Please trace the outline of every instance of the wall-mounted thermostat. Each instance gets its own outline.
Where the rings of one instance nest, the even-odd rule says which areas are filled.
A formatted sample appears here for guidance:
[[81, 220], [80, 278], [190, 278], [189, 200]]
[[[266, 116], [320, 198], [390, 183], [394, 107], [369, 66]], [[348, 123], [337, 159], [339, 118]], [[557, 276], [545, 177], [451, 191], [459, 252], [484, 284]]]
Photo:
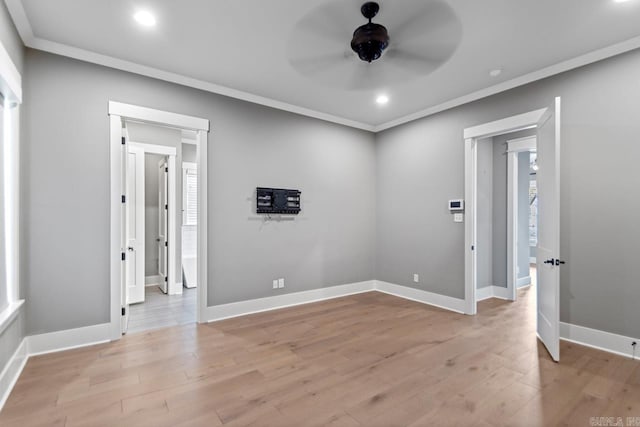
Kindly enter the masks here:
[[455, 200], [450, 200], [448, 205], [450, 213], [451, 212], [460, 212], [464, 211], [464, 200], [462, 199], [453, 199]]

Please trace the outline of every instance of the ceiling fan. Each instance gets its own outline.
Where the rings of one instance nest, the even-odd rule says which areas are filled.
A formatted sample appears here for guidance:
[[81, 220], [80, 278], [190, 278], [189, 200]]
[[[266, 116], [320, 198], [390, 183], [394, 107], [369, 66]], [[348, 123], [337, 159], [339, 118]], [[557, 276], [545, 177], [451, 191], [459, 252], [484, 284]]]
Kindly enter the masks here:
[[[448, 60], [455, 51], [460, 42], [462, 31], [460, 22], [452, 8], [443, 0], [387, 0], [381, 5], [371, 0], [359, 5], [361, 16], [357, 12], [358, 4], [352, 1], [336, 0], [322, 5], [304, 16], [295, 26], [288, 45], [287, 55], [291, 66], [301, 74], [321, 84], [342, 89], [355, 90], [371, 89], [428, 75]], [[374, 17], [385, 24], [371, 22]], [[362, 26], [362, 16], [369, 21]]]

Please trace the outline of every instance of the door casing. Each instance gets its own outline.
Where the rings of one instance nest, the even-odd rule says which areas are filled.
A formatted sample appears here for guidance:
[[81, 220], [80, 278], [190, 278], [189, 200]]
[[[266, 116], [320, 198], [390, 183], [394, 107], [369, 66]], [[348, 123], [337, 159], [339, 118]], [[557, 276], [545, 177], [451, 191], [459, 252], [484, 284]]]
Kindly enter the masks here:
[[[196, 162], [198, 170], [198, 180], [201, 184], [198, 189], [198, 232], [197, 236], [198, 258], [202, 260], [207, 259], [207, 178], [209, 120], [135, 105], [109, 101], [108, 106], [110, 137], [110, 251], [110, 286], [111, 290], [110, 307], [110, 338], [117, 341], [122, 335], [122, 320], [126, 315], [122, 312], [124, 308], [122, 287], [125, 271], [122, 255], [126, 250], [124, 243], [123, 223], [125, 216], [125, 204], [121, 201], [124, 194], [124, 162], [122, 146], [125, 133], [123, 128], [125, 121], [133, 121], [187, 130], [196, 132]], [[198, 266], [198, 278], [197, 307], [197, 321], [202, 324], [208, 320], [207, 309], [207, 262], [201, 262]]]

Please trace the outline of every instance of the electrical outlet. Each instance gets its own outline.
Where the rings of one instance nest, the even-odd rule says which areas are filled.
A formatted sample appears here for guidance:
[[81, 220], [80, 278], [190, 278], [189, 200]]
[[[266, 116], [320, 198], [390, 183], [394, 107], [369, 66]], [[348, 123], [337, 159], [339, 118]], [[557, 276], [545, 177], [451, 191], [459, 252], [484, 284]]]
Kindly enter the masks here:
[[413, 277], [413, 281], [416, 283], [420, 282], [419, 281], [419, 274], [414, 274]]
[[279, 280], [275, 279], [273, 281], [273, 289], [277, 289], [278, 287], [278, 281]]
[[285, 284], [284, 286], [284, 278], [280, 278], [279, 280], [278, 278], [278, 288], [284, 288]]

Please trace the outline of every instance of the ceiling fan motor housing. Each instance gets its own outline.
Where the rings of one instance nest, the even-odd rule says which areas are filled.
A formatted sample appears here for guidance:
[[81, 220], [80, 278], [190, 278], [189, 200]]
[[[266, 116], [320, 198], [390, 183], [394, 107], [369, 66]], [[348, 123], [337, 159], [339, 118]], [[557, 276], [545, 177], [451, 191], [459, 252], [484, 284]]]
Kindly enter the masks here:
[[361, 11], [364, 17], [370, 20], [368, 23], [359, 27], [354, 31], [351, 46], [354, 52], [356, 52], [361, 60], [369, 62], [379, 59], [383, 51], [389, 46], [389, 38], [387, 30], [384, 26], [371, 22], [371, 19], [376, 15], [379, 10], [379, 5], [374, 2], [367, 2], [362, 6]]

